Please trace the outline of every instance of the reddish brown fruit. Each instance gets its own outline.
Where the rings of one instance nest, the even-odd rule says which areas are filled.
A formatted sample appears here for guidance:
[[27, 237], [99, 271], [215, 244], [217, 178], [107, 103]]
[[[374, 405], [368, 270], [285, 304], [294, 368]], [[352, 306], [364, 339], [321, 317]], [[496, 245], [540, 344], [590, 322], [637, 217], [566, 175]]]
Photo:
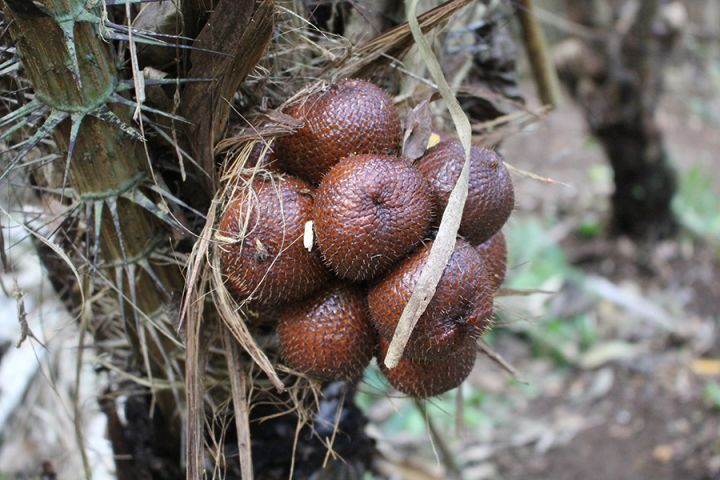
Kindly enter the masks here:
[[476, 249], [483, 259], [485, 263], [490, 284], [494, 291], [498, 290], [504, 281], [506, 276], [507, 248], [505, 237], [502, 231], [499, 231], [488, 240], [476, 246]]
[[399, 118], [390, 98], [383, 90], [371, 83], [359, 80], [342, 80], [323, 91], [310, 96], [303, 101], [289, 108], [285, 113], [305, 122], [295, 133], [277, 140], [277, 153], [287, 171], [317, 185], [328, 170], [342, 158], [355, 154], [383, 154], [394, 155], [399, 154], [402, 136]]
[[[469, 339], [477, 339], [490, 327], [493, 299], [483, 261], [474, 248], [462, 239], [458, 239], [453, 253], [444, 271], [435, 293], [408, 340], [405, 351], [407, 357], [424, 361], [433, 358], [440, 358], [459, 349]], [[413, 254], [397, 265], [383, 278], [370, 288], [368, 295], [368, 304], [371, 321], [382, 337], [391, 340], [398, 322], [416, 284], [429, 255], [432, 241], [418, 248]]]
[[313, 214], [315, 235], [324, 261], [339, 277], [359, 281], [370, 279], [383, 272], [410, 251], [424, 237], [432, 218], [432, 198], [428, 184], [419, 172], [404, 160], [389, 156], [371, 155], [361, 155], [343, 159], [328, 172], [316, 192]]
[[404, 355], [395, 368], [389, 369], [383, 364], [390, 344], [386, 339], [380, 338], [379, 343], [378, 363], [381, 371], [395, 389], [412, 397], [419, 398], [424, 398], [438, 395], [457, 387], [468, 377], [473, 368], [477, 353], [477, 348], [474, 340], [466, 339], [456, 352], [440, 358], [427, 361], [414, 360]]
[[219, 234], [229, 239], [239, 240], [244, 228], [247, 233], [242, 241], [221, 245], [221, 262], [228, 286], [240, 300], [251, 300], [255, 306], [265, 306], [300, 300], [322, 285], [328, 277], [328, 272], [323, 266], [318, 254], [308, 252], [303, 245], [304, 224], [310, 219], [312, 210], [312, 199], [310, 186], [301, 180], [292, 177], [276, 178], [270, 179], [257, 179], [253, 181], [252, 188], [245, 190], [232, 200], [223, 215], [218, 228]]
[[321, 380], [354, 380], [360, 377], [372, 357], [376, 342], [375, 334], [366, 317], [365, 297], [357, 287], [341, 285], [336, 285], [321, 290], [299, 305], [289, 306], [281, 313], [277, 329], [279, 336], [282, 356], [289, 366]]
[[[472, 244], [476, 245], [488, 239], [505, 224], [514, 207], [514, 191], [511, 178], [499, 154], [489, 149], [473, 146], [471, 151], [469, 189], [459, 233]], [[464, 150], [459, 140], [452, 139], [443, 142], [428, 150], [426, 154], [416, 162], [416, 166], [429, 182], [434, 194], [439, 217], [447, 205], [450, 193], [460, 175], [464, 162]]]

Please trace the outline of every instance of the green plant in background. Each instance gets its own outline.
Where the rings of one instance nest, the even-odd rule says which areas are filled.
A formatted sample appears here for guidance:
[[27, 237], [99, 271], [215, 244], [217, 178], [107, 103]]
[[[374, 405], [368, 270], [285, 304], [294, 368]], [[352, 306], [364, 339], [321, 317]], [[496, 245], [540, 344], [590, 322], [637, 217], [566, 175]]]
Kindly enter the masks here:
[[556, 287], [569, 277], [573, 270], [567, 259], [563, 250], [549, 234], [551, 227], [534, 218], [516, 217], [510, 220], [505, 229], [509, 252], [508, 265], [509, 264], [507, 286], [514, 289], [530, 289], [535, 288], [544, 289]]
[[703, 396], [706, 403], [709, 407], [715, 410], [720, 410], [720, 384], [713, 381], [706, 384], [704, 389]]
[[[356, 401], [359, 407], [367, 413], [377, 402], [387, 402], [389, 397], [395, 408], [393, 414], [380, 424], [381, 429], [389, 435], [396, 434], [400, 432], [413, 435], [422, 435], [426, 431], [427, 423], [424, 413], [419, 410], [411, 399], [397, 396], [393, 397], [388, 385], [374, 364], [367, 368], [363, 377], [363, 382], [356, 397]], [[469, 429], [474, 429], [490, 427], [493, 422], [493, 418], [484, 412], [490, 411], [496, 412], [498, 407], [503, 404], [502, 400], [497, 398], [469, 385], [465, 385], [463, 389], [463, 425]], [[455, 424], [454, 413], [456, 409], [456, 393], [452, 392], [424, 402], [423, 404], [429, 417], [435, 419], [445, 419], [437, 423], [440, 429], [450, 434]]]
[[539, 323], [533, 328], [529, 329], [527, 333], [530, 338], [532, 349], [534, 356], [549, 357], [560, 366], [571, 366], [580, 353], [587, 351], [596, 344], [599, 336], [595, 325], [586, 314], [577, 314], [570, 318], [555, 318]]
[[680, 179], [678, 192], [673, 203], [673, 210], [680, 224], [695, 236], [714, 241], [720, 241], [720, 196], [713, 189], [713, 175], [709, 172], [705, 171], [699, 165], [695, 165], [686, 172]]
[[[563, 249], [551, 235], [552, 227], [533, 218], [516, 217], [506, 229], [509, 253], [509, 266], [507, 286], [512, 289], [529, 289], [538, 288], [542, 290], [557, 291], [564, 285], [570, 284], [580, 285], [584, 276], [582, 272], [574, 268], [568, 261]], [[548, 302], [552, 301], [553, 296], [540, 294], [530, 297], [527, 303], [531, 311], [528, 315], [536, 317], [531, 322], [513, 322], [508, 328], [528, 337], [534, 355], [549, 358], [561, 366], [568, 366], [579, 354], [593, 347], [598, 339], [597, 325], [587, 314], [579, 313], [570, 317], [544, 316], [548, 310]], [[594, 228], [588, 227], [590, 236], [594, 233]]]

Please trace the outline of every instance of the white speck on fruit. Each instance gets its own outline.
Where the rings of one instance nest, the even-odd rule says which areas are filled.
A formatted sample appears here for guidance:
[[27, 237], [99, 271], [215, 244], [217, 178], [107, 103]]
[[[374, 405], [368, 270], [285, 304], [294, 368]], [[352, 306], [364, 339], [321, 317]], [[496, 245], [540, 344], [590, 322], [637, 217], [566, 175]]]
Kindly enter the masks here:
[[303, 244], [306, 249], [311, 253], [313, 246], [314, 242], [313, 221], [311, 220], [305, 223], [304, 229]]

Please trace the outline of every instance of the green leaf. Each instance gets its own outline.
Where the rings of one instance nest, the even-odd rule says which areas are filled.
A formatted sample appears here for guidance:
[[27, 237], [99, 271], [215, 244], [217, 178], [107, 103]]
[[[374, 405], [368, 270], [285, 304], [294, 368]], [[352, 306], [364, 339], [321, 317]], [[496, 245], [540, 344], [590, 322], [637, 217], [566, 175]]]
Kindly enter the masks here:
[[716, 410], [720, 410], [720, 384], [713, 381], [706, 384], [703, 395], [706, 402], [710, 407]]

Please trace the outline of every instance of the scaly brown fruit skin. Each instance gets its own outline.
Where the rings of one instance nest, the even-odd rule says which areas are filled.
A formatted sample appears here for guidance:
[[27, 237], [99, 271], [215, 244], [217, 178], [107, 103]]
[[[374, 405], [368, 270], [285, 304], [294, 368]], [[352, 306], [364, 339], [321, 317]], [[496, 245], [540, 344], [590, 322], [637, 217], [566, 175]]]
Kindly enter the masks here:
[[323, 176], [332, 166], [345, 157], [357, 154], [379, 154], [396, 155], [400, 152], [402, 135], [399, 117], [390, 97], [381, 89], [373, 84], [362, 80], [342, 80], [323, 91], [312, 95], [287, 109], [285, 113], [305, 123], [291, 135], [277, 139], [277, 153], [282, 165], [287, 171], [317, 186]]
[[[484, 263], [473, 247], [462, 239], [458, 239], [455, 248], [439, 282], [435, 294], [420, 318], [407, 343], [404, 355], [415, 360], [426, 361], [437, 359], [456, 351], [469, 339], [477, 339], [491, 326], [493, 296], [490, 288]], [[398, 322], [425, 265], [433, 242], [428, 242], [396, 266], [386, 275], [369, 288], [368, 304], [371, 321], [381, 336], [388, 341], [392, 339]]]
[[439, 395], [459, 386], [469, 375], [473, 368], [477, 354], [477, 349], [475, 341], [471, 339], [466, 339], [457, 351], [438, 359], [428, 361], [414, 360], [404, 355], [394, 369], [388, 369], [383, 363], [389, 347], [389, 341], [380, 337], [377, 357], [380, 370], [394, 388], [403, 393], [415, 398], [425, 398]]
[[366, 311], [365, 296], [358, 287], [338, 284], [321, 290], [313, 295], [302, 303], [289, 306], [281, 313], [277, 329], [279, 335], [282, 357], [289, 366], [320, 380], [354, 380], [360, 377], [372, 358], [376, 343], [376, 336], [367, 318]]
[[413, 249], [423, 238], [431, 223], [433, 211], [432, 195], [428, 184], [421, 174], [406, 161], [395, 157], [370, 154], [345, 158], [333, 167], [325, 176], [316, 192], [313, 213], [315, 237], [324, 261], [339, 277], [357, 281], [372, 279], [383, 272]]
[[[258, 307], [274, 305], [300, 300], [324, 284], [329, 276], [317, 252], [310, 253], [303, 246], [304, 225], [311, 217], [313, 204], [311, 187], [305, 182], [296, 178], [287, 176], [264, 179], [256, 178], [251, 187], [240, 192], [237, 197], [231, 200], [219, 223], [218, 232], [222, 237], [239, 240], [220, 245], [223, 272], [227, 277], [227, 285], [240, 301], [251, 300], [252, 305]], [[247, 233], [241, 243], [239, 239], [244, 227]]]
[[[474, 245], [484, 242], [497, 232], [506, 222], [514, 207], [514, 192], [512, 180], [499, 154], [489, 149], [473, 146], [471, 151], [468, 195], [464, 209], [459, 234]], [[431, 185], [435, 197], [437, 213], [440, 217], [447, 205], [449, 196], [459, 177], [464, 163], [464, 151], [459, 139], [449, 139], [428, 150], [424, 156], [417, 161], [415, 165]]]
[[486, 267], [490, 284], [493, 291], [497, 291], [505, 280], [507, 264], [507, 246], [505, 237], [502, 231], [499, 231], [486, 241], [476, 246], [476, 250], [484, 260]]

